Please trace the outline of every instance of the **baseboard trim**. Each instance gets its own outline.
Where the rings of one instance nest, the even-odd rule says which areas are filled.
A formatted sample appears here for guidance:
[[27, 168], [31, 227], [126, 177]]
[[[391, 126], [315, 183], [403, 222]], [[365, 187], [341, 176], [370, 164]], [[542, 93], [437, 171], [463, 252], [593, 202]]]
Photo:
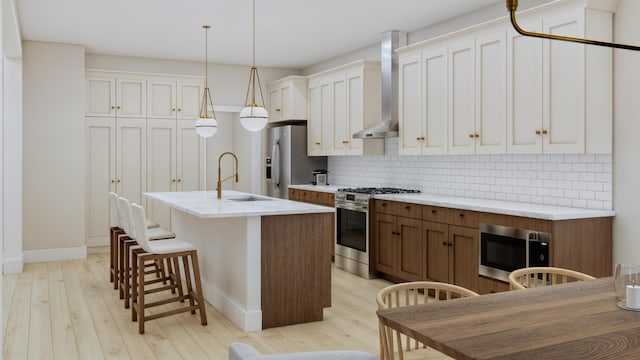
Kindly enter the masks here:
[[87, 246], [80, 246], [82, 247], [48, 249], [36, 250], [24, 250], [24, 263], [33, 263], [55, 261], [73, 260], [86, 259], [87, 255]]
[[16, 258], [8, 258], [4, 259], [3, 264], [3, 274], [18, 274], [23, 272], [24, 262], [24, 255], [20, 256], [22, 257]]

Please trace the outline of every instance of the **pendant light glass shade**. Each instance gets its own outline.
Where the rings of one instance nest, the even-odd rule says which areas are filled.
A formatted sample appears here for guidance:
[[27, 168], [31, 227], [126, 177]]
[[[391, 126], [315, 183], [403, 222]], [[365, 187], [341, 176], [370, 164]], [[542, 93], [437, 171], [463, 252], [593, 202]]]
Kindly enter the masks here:
[[[246, 107], [240, 112], [240, 120], [243, 127], [249, 131], [256, 132], [262, 130], [266, 125], [268, 121], [268, 113], [264, 106], [263, 107], [264, 100], [257, 68], [255, 65], [255, 0], [253, 0], [253, 45], [252, 49], [253, 61], [253, 65], [251, 69], [248, 87], [245, 101]], [[260, 97], [261, 105], [256, 100], [256, 87], [258, 88]], [[251, 95], [250, 102], [249, 99], [250, 93]]]
[[208, 51], [207, 47], [208, 39], [208, 30], [210, 26], [204, 24], [205, 34], [205, 86], [202, 99], [199, 119], [196, 121], [195, 126], [196, 131], [199, 136], [207, 138], [212, 136], [217, 132], [218, 124], [217, 120], [215, 118], [215, 113], [213, 108], [213, 104], [209, 87], [208, 86]]

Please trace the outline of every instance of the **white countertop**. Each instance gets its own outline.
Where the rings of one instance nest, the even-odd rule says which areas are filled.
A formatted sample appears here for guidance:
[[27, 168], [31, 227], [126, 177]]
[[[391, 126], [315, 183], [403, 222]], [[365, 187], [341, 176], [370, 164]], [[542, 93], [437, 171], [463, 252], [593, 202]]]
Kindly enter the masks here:
[[305, 184], [303, 185], [289, 185], [289, 188], [303, 190], [315, 191], [329, 193], [335, 193], [338, 189], [342, 188], [346, 188], [347, 186], [324, 185], [315, 185]]
[[[260, 216], [317, 213], [335, 212], [334, 208], [275, 198], [228, 190], [223, 190], [222, 199], [218, 199], [215, 191], [168, 192], [155, 192], [142, 194], [151, 199], [161, 201], [169, 206], [200, 218], [214, 218]], [[259, 201], [234, 201], [234, 199], [251, 197]]]
[[[549, 220], [564, 220], [615, 216], [615, 211], [609, 210], [597, 210], [556, 206], [516, 202], [457, 197], [451, 196], [422, 193], [416, 194], [397, 194], [375, 195], [374, 198], [379, 199], [397, 201], [418, 204], [476, 211]], [[354, 186], [336, 186], [292, 185], [290, 188], [305, 190], [328, 192], [335, 192], [339, 188], [352, 187]]]

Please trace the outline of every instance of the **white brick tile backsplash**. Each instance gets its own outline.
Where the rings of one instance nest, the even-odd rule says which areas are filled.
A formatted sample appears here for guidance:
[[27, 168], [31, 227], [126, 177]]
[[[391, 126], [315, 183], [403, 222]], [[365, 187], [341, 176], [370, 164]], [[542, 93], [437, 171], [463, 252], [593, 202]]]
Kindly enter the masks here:
[[586, 155], [474, 155], [398, 156], [398, 139], [386, 139], [386, 156], [351, 156], [329, 157], [329, 179], [332, 184], [348, 186], [389, 186], [418, 189], [426, 193], [521, 202], [608, 210], [612, 209], [612, 156], [608, 154]]

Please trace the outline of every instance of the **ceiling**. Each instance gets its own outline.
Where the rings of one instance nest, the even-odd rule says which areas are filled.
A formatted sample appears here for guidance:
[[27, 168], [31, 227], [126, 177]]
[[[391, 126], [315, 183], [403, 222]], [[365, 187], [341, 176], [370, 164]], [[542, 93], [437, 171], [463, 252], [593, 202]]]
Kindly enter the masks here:
[[[84, 45], [87, 53], [198, 61], [204, 61], [205, 34], [202, 25], [209, 25], [209, 62], [245, 65], [251, 64], [252, 22], [252, 0], [242, 0], [16, 0], [22, 40], [55, 42]], [[391, 29], [410, 33], [451, 18], [505, 1], [498, 0], [256, 0], [256, 63], [261, 66], [301, 69], [379, 43], [381, 33]]]

